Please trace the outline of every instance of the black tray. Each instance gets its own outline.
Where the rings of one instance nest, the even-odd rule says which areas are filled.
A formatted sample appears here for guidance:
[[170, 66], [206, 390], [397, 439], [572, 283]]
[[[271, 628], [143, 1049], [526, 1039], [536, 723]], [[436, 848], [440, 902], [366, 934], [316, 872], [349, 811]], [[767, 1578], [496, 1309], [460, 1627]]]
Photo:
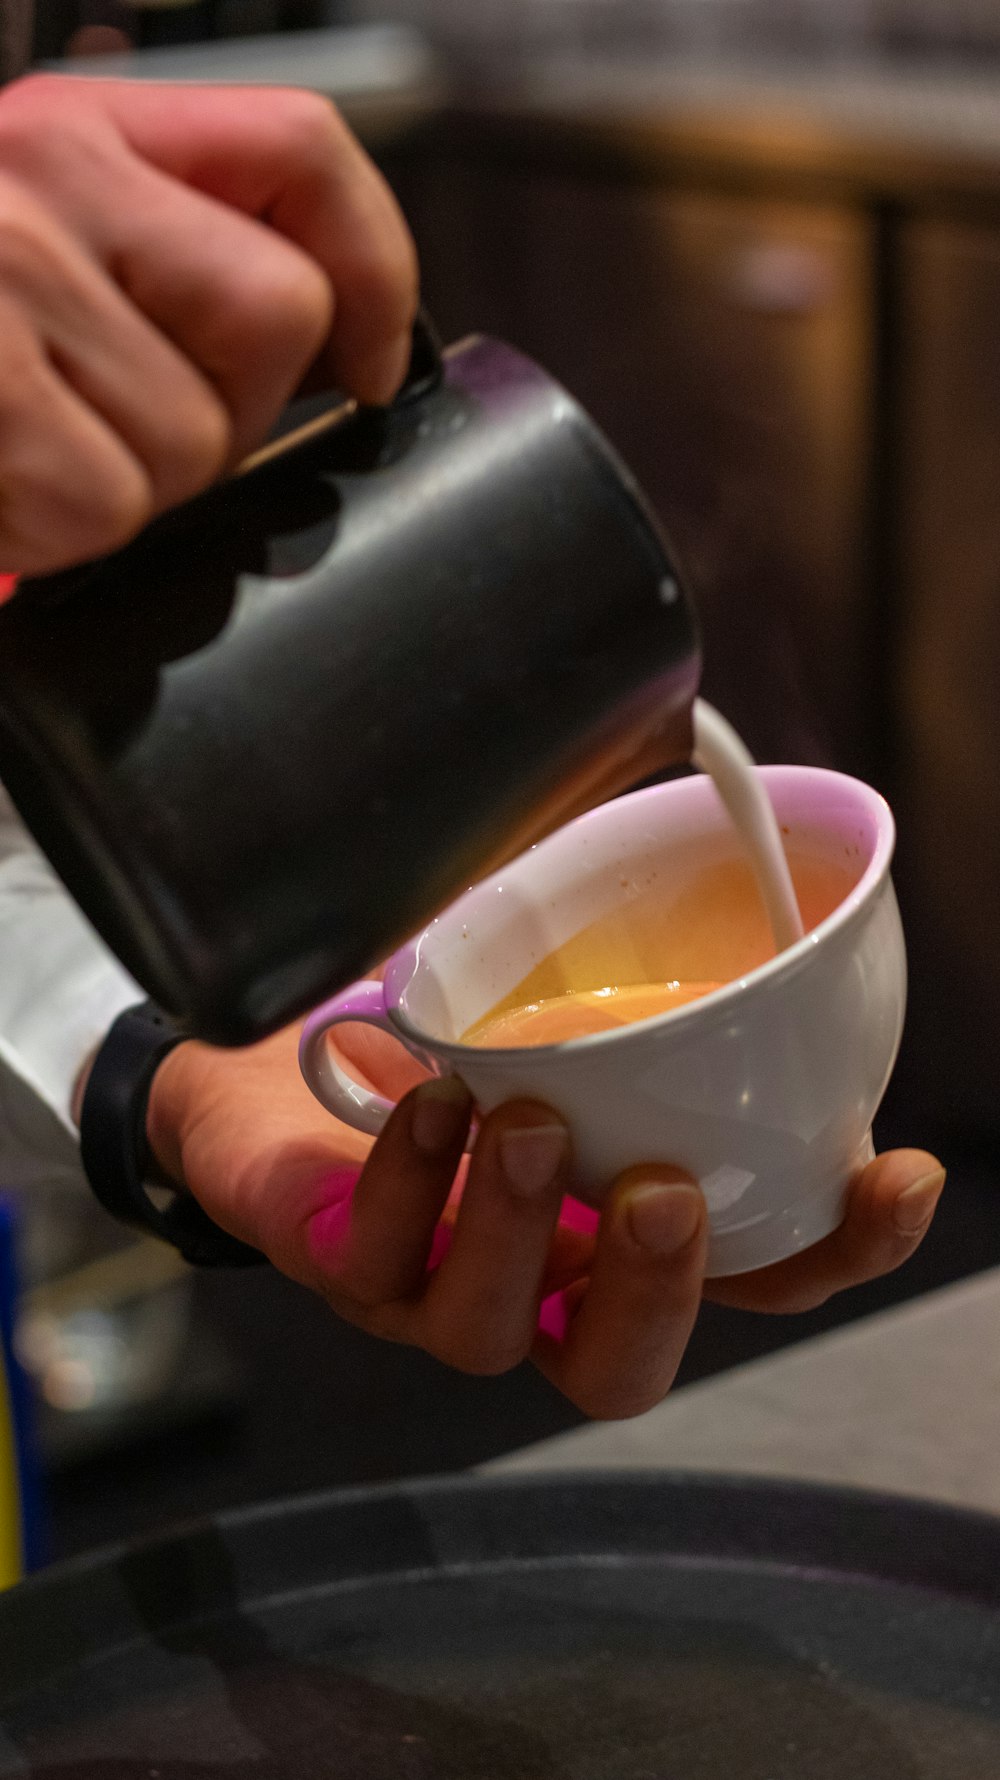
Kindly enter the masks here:
[[165, 1539], [64, 1566], [0, 1598], [0, 1775], [80, 1780], [486, 1780], [1000, 1780], [1000, 1521], [884, 1497], [741, 1480], [649, 1475], [425, 1485], [316, 1497], [230, 1515]]

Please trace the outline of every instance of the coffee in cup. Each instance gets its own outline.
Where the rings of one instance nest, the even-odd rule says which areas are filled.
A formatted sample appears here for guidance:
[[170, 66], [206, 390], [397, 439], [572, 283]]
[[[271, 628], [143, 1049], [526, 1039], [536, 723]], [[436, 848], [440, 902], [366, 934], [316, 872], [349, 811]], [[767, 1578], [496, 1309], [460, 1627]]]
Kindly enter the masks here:
[[[715, 992], [776, 954], [771, 929], [755, 874], [745, 861], [735, 860], [715, 864], [674, 899], [656, 878], [623, 908], [603, 916], [541, 960], [511, 991], [461, 1035], [463, 1044], [481, 1048], [517, 1048], [565, 1042], [667, 1014]], [[859, 859], [819, 866], [807, 858], [790, 858], [790, 874], [804, 930], [810, 933], [842, 903], [858, 879]]]

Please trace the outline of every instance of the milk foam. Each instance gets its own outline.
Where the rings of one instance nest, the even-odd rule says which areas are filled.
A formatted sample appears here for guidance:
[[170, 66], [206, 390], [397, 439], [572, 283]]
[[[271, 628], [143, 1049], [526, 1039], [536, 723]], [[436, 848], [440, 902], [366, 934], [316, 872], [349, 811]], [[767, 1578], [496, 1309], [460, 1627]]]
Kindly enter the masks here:
[[752, 757], [734, 729], [711, 704], [699, 699], [695, 702], [693, 714], [694, 739], [693, 763], [710, 775], [749, 856], [769, 918], [777, 951], [783, 951], [803, 937], [803, 924], [779, 828], [768, 794]]

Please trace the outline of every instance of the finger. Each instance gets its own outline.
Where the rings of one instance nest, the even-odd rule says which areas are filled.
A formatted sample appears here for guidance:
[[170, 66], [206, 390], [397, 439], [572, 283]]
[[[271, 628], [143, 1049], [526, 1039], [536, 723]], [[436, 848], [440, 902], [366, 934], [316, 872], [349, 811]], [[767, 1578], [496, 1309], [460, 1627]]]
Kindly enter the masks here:
[[312, 1221], [310, 1244], [326, 1283], [372, 1311], [389, 1310], [399, 1301], [407, 1301], [423, 1287], [437, 1224], [446, 1203], [469, 1129], [472, 1105], [468, 1091], [456, 1077], [431, 1078], [398, 1105], [373, 1148], [355, 1188], [346, 1231], [335, 1216], [332, 1225], [320, 1216]]
[[527, 1356], [534, 1338], [550, 1243], [569, 1176], [570, 1146], [566, 1126], [547, 1108], [529, 1100], [509, 1103], [486, 1118], [477, 1139], [448, 1254], [428, 1281], [418, 1327], [420, 1343], [444, 1362], [466, 1371], [489, 1376], [508, 1370]]
[[428, 1071], [396, 1037], [371, 1025], [344, 1023], [328, 1034], [327, 1042], [343, 1061], [349, 1074], [371, 1090], [378, 1092], [393, 1100], [399, 1100], [428, 1076]]
[[933, 1156], [919, 1149], [888, 1152], [866, 1165], [852, 1184], [845, 1220], [831, 1235], [797, 1256], [747, 1275], [708, 1281], [704, 1294], [714, 1302], [736, 1308], [784, 1314], [811, 1310], [839, 1291], [879, 1277], [898, 1268], [912, 1256], [928, 1230], [945, 1182], [945, 1172]]
[[107, 248], [119, 281], [136, 307], [193, 363], [224, 403], [231, 431], [229, 461], [235, 464], [258, 445], [298, 387], [329, 334], [336, 296], [322, 269], [302, 251], [273, 230], [135, 163], [131, 171], [131, 200]]
[[544, 1290], [546, 1295], [562, 1293], [575, 1282], [590, 1276], [601, 1216], [596, 1209], [571, 1196], [564, 1199], [557, 1228], [551, 1244], [547, 1263]]
[[158, 169], [232, 207], [263, 220], [297, 246], [324, 272], [337, 300], [327, 349], [330, 371], [338, 384], [365, 402], [389, 401], [405, 375], [419, 294], [416, 251], [400, 210], [387, 185], [333, 106], [318, 95], [292, 90], [134, 88], [126, 83], [102, 83], [108, 106], [129, 143]]
[[705, 1202], [694, 1183], [676, 1169], [631, 1170], [616, 1183], [601, 1220], [589, 1282], [570, 1287], [566, 1333], [560, 1341], [544, 1331], [537, 1336], [532, 1357], [546, 1376], [585, 1413], [595, 1419], [616, 1419], [640, 1414], [660, 1402], [670, 1389], [699, 1310], [707, 1242]]
[[0, 286], [5, 300], [22, 318], [10, 324], [33, 332], [55, 373], [101, 418], [141, 464], [150, 484], [149, 498], [152, 511], [162, 511], [202, 489], [220, 473], [231, 451], [227, 412], [212, 386], [124, 295], [101, 267], [39, 206], [8, 186], [3, 189], [0, 205]]
[[5, 571], [28, 575], [45, 573], [118, 547], [142, 527], [152, 512], [152, 488], [143, 465], [98, 414], [68, 388], [45, 358], [13, 305], [0, 299], [0, 563]]
[[592, 1268], [596, 1237], [568, 1226], [561, 1220], [554, 1234], [547, 1261], [543, 1290], [544, 1295], [562, 1292], [577, 1281], [588, 1277]]

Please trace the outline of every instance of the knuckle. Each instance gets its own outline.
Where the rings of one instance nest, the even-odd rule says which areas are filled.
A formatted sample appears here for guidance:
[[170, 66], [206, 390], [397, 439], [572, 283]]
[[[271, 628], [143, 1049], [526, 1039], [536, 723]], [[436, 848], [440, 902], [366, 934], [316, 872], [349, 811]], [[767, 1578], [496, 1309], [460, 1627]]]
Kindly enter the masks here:
[[39, 103], [47, 105], [58, 100], [61, 105], [66, 98], [66, 82], [59, 76], [42, 72], [33, 72], [25, 75], [10, 84], [3, 94], [2, 111], [15, 106], [24, 107]]
[[248, 285], [244, 297], [230, 301], [229, 338], [238, 352], [279, 354], [306, 365], [318, 353], [332, 325], [334, 302], [331, 285], [319, 266], [290, 244], [275, 242], [267, 269], [260, 265], [252, 289]]
[[65, 274], [64, 255], [61, 251], [62, 234], [51, 218], [46, 218], [35, 204], [12, 189], [6, 182], [0, 194], [0, 281], [6, 294], [36, 296]]
[[393, 1345], [410, 1346], [414, 1345], [409, 1305], [404, 1301], [380, 1301], [374, 1308], [355, 1307], [352, 1320], [368, 1334], [379, 1340]]
[[394, 254], [395, 276], [398, 287], [404, 327], [412, 325], [418, 310], [420, 299], [420, 266], [416, 244], [405, 222], [399, 212], [400, 234]]
[[351, 138], [348, 129], [333, 103], [320, 94], [301, 89], [287, 88], [282, 90], [278, 101], [282, 107], [282, 127], [287, 148], [296, 160], [309, 164], [323, 159]]
[[[351, 1290], [345, 1289], [337, 1276], [313, 1272], [310, 1276], [304, 1277], [302, 1282], [310, 1287], [331, 1313], [340, 1320], [373, 1336], [382, 1339], [387, 1338], [387, 1332], [382, 1330], [376, 1317], [372, 1316]], [[287, 1271], [294, 1278], [289, 1269], [282, 1267], [281, 1271]], [[281, 1267], [280, 1261], [274, 1263]]]
[[835, 1294], [836, 1288], [832, 1286], [812, 1284], [797, 1288], [786, 1288], [779, 1300], [768, 1306], [774, 1313], [794, 1316], [807, 1314], [823, 1307]]
[[375, 1334], [383, 1332], [373, 1326], [378, 1314], [384, 1307], [385, 1294], [374, 1276], [368, 1276], [355, 1266], [337, 1275], [332, 1283], [340, 1294], [346, 1295], [358, 1310], [365, 1313], [368, 1325]]
[[399, 1295], [399, 1281], [387, 1279], [375, 1258], [370, 1264], [345, 1256], [324, 1269], [327, 1291], [335, 1295], [338, 1304], [349, 1303], [351, 1319], [379, 1338], [394, 1342], [413, 1339], [409, 1333], [416, 1310], [415, 1300], [408, 1294]]
[[613, 1422], [635, 1419], [647, 1413], [661, 1402], [666, 1394], [664, 1389], [645, 1387], [632, 1387], [618, 1383], [583, 1384], [566, 1391], [575, 1405], [590, 1420], [597, 1422]]
[[38, 109], [49, 110], [55, 101], [55, 76], [33, 72], [7, 85], [0, 99], [0, 148], [14, 148], [23, 141], [29, 144], [38, 128], [39, 121], [37, 115]]
[[436, 1358], [453, 1369], [474, 1377], [499, 1377], [513, 1370], [526, 1359], [530, 1343], [505, 1335], [485, 1336], [478, 1331], [475, 1335], [462, 1338], [446, 1338], [435, 1345], [432, 1350]]
[[285, 278], [276, 279], [272, 301], [275, 325], [291, 347], [311, 359], [318, 352], [329, 332], [333, 318], [334, 300], [329, 280], [318, 266], [299, 253]]
[[199, 480], [211, 481], [225, 466], [232, 450], [233, 430], [230, 417], [220, 402], [208, 399], [199, 404], [196, 418], [189, 424], [186, 448], [196, 466]]
[[419, 271], [416, 249], [401, 217], [398, 229], [385, 229], [368, 237], [355, 254], [347, 275], [355, 303], [365, 310], [371, 327], [390, 336], [406, 331], [413, 323], [419, 303]]
[[180, 499], [197, 492], [210, 484], [224, 469], [232, 452], [233, 432], [230, 417], [220, 402], [207, 395], [199, 399], [193, 399], [176, 419], [172, 437], [164, 442], [164, 467], [170, 483], [170, 498]]
[[[45, 371], [41, 346], [32, 327], [24, 325], [16, 304], [0, 300], [0, 450], [5, 460], [9, 460], [39, 399]], [[0, 267], [0, 289], [3, 282], [3, 273]]]
[[80, 489], [75, 499], [68, 495], [64, 486], [35, 473], [3, 472], [5, 522], [48, 568], [105, 554], [122, 546], [141, 529], [153, 513], [150, 485], [137, 466], [134, 477], [123, 467], [120, 474], [107, 473], [99, 488]]
[[80, 538], [88, 541], [82, 544], [89, 554], [103, 553], [121, 547], [139, 532], [152, 516], [154, 509], [153, 492], [149, 481], [138, 465], [129, 466], [123, 461], [116, 474], [108, 476], [102, 485], [100, 498], [85, 506], [79, 503], [75, 509]]
[[10, 84], [0, 96], [0, 164], [19, 177], [58, 186], [78, 172], [77, 157], [101, 155], [107, 147], [107, 132], [85, 82], [68, 82], [61, 76], [33, 72]]
[[[139, 462], [124, 448], [109, 441], [103, 449], [95, 449], [86, 475], [77, 456], [78, 441], [67, 437], [62, 450], [40, 452], [38, 436], [31, 450], [8, 464], [4, 478], [6, 509], [22, 516], [24, 531], [49, 531], [54, 545], [56, 539], [79, 559], [120, 548], [152, 518], [154, 508], [152, 484]], [[55, 444], [58, 436], [41, 434]], [[68, 473], [72, 464], [77, 473]]]

